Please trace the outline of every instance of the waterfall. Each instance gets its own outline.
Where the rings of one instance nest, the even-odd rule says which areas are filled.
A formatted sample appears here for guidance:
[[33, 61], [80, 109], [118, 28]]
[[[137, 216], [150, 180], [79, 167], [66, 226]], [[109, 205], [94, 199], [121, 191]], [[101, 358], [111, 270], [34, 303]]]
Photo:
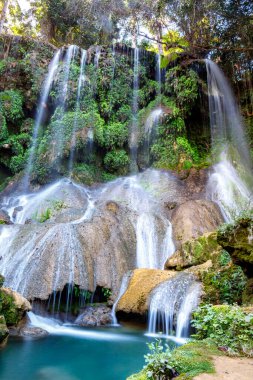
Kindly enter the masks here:
[[58, 91], [59, 99], [59, 103], [58, 105], [59, 109], [58, 113], [57, 121], [59, 121], [53, 131], [53, 140], [55, 141], [54, 148], [54, 158], [58, 158], [61, 159], [64, 147], [63, 143], [65, 131], [62, 123], [60, 123], [64, 115], [67, 98], [68, 92], [69, 83], [69, 79], [71, 64], [76, 55], [77, 47], [74, 45], [70, 45], [67, 49], [66, 56], [64, 60], [64, 66], [63, 77], [61, 80], [60, 86]]
[[113, 305], [111, 314], [112, 316], [113, 325], [116, 326], [118, 325], [116, 314], [117, 304], [118, 306], [119, 301], [126, 291], [128, 287], [129, 282], [131, 274], [131, 272], [129, 273], [127, 273], [124, 275], [122, 280], [120, 289], [116, 299]]
[[71, 141], [70, 155], [69, 162], [69, 175], [71, 176], [72, 171], [73, 167], [74, 156], [76, 141], [76, 133], [78, 125], [78, 114], [80, 111], [80, 101], [81, 91], [83, 87], [85, 70], [87, 57], [87, 51], [82, 49], [81, 54], [81, 62], [80, 73], [78, 81], [78, 86], [76, 102], [75, 113], [74, 125], [73, 127]]
[[215, 63], [207, 59], [206, 62], [209, 106], [212, 147], [216, 155], [216, 149], [221, 149], [220, 162], [214, 166], [214, 170], [209, 179], [208, 187], [208, 193], [212, 200], [216, 201], [220, 206], [226, 220], [230, 220], [237, 216], [242, 210], [252, 206], [252, 191], [250, 191], [250, 182], [252, 185], [252, 166], [249, 149], [245, 136], [242, 121], [236, 101], [229, 84], [223, 73]]
[[156, 80], [158, 84], [158, 89], [157, 94], [159, 98], [160, 103], [161, 101], [161, 94], [162, 86], [161, 69], [161, 55], [159, 52], [156, 56]]
[[147, 118], [144, 127], [144, 151], [145, 163], [148, 167], [150, 164], [150, 146], [152, 141], [156, 138], [157, 134], [157, 128], [159, 124], [161, 118], [163, 114], [163, 111], [161, 107], [153, 109]]
[[138, 171], [137, 162], [137, 158], [138, 136], [138, 101], [139, 79], [139, 48], [136, 47], [134, 50], [134, 67], [133, 90], [133, 97], [132, 110], [133, 114], [130, 133], [130, 139], [129, 143], [130, 151], [130, 171], [132, 172], [136, 172]]
[[190, 317], [193, 310], [197, 307], [201, 291], [201, 285], [195, 281], [194, 275], [182, 273], [177, 275], [171, 279], [157, 286], [150, 295], [149, 312], [149, 333], [154, 334], [161, 331], [167, 336], [172, 335], [176, 332], [176, 336], [179, 338], [185, 337], [190, 325]]
[[32, 143], [29, 153], [27, 164], [25, 171], [24, 182], [24, 187], [26, 191], [30, 183], [29, 182], [31, 173], [33, 169], [33, 164], [35, 153], [37, 146], [38, 140], [37, 140], [41, 125], [45, 116], [47, 108], [47, 103], [52, 84], [55, 78], [55, 75], [58, 69], [60, 56], [62, 52], [60, 49], [55, 54], [49, 66], [48, 73], [45, 79], [41, 93], [39, 104], [37, 110], [34, 128], [33, 132]]

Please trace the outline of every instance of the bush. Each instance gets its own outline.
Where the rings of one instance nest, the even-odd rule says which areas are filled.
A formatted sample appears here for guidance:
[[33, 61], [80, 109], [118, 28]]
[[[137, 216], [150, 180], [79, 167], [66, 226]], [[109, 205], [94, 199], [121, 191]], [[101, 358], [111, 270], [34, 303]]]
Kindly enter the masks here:
[[241, 308], [237, 306], [221, 305], [217, 306], [207, 305], [202, 305], [193, 314], [192, 326], [196, 328], [196, 333], [193, 337], [200, 339], [210, 338], [215, 342], [218, 347], [227, 347], [228, 353], [235, 354], [245, 354], [253, 356], [253, 314], [246, 314]]
[[5, 117], [7, 121], [10, 121], [14, 123], [19, 120], [23, 117], [23, 112], [22, 108], [23, 104], [23, 97], [20, 93], [19, 91], [13, 90], [7, 90], [3, 92], [0, 92], [0, 109]]
[[110, 149], [118, 147], [122, 147], [127, 140], [128, 136], [128, 130], [126, 124], [125, 124], [118, 122], [113, 122], [115, 123], [108, 124], [103, 126], [102, 124], [97, 124], [95, 130], [95, 139], [99, 145], [108, 149]]
[[129, 158], [125, 150], [114, 150], [109, 152], [105, 155], [104, 162], [106, 169], [110, 172], [118, 171], [118, 170], [122, 172], [126, 167], [129, 163]]
[[7, 139], [8, 137], [8, 129], [7, 127], [6, 120], [2, 112], [0, 112], [0, 141], [3, 140]]

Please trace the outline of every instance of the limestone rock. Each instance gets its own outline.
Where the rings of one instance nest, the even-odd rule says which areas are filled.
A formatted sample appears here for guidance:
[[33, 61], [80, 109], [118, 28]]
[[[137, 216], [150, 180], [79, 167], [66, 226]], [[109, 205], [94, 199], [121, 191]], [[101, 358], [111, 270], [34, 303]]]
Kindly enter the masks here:
[[74, 323], [80, 326], [100, 326], [107, 325], [112, 323], [111, 309], [105, 306], [100, 306], [96, 307], [86, 307], [84, 312], [80, 315], [78, 317]]
[[19, 336], [27, 338], [38, 339], [43, 338], [49, 335], [49, 334], [47, 331], [42, 329], [38, 327], [24, 327], [19, 330]]
[[172, 216], [173, 234], [177, 249], [185, 242], [192, 239], [199, 237], [205, 233], [214, 231], [223, 222], [223, 218], [219, 209], [217, 205], [211, 201], [203, 200], [191, 200], [182, 204], [176, 208], [173, 212]]
[[202, 264], [195, 266], [193, 266], [184, 270], [184, 273], [190, 273], [194, 274], [197, 278], [201, 279], [204, 273], [208, 272], [211, 267], [212, 269], [213, 264], [211, 260], [209, 260]]
[[121, 298], [117, 306], [117, 312], [131, 313], [143, 315], [147, 312], [148, 308], [148, 299], [151, 292], [155, 287], [165, 281], [171, 278], [175, 275], [175, 271], [168, 271], [152, 269], [138, 269], [134, 270], [127, 290]]

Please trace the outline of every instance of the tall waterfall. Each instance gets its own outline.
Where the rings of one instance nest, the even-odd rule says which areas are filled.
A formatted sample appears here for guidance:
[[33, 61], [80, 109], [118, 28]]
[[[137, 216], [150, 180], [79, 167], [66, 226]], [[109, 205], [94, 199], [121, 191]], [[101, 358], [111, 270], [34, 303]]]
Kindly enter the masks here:
[[76, 133], [78, 121], [78, 113], [80, 110], [80, 101], [81, 93], [84, 83], [84, 79], [85, 71], [87, 56], [87, 51], [82, 49], [81, 54], [81, 64], [80, 73], [78, 81], [78, 85], [76, 103], [75, 115], [74, 124], [72, 132], [71, 145], [70, 151], [69, 166], [69, 171], [70, 177], [73, 167], [74, 156], [76, 141]]
[[149, 333], [154, 334], [158, 332], [162, 332], [167, 336], [176, 334], [177, 338], [187, 337], [190, 324], [190, 319], [192, 311], [197, 307], [201, 292], [201, 287], [200, 283], [196, 282], [194, 276], [190, 274], [178, 274], [178, 275], [156, 287], [150, 296], [149, 311]]
[[231, 220], [243, 210], [251, 206], [253, 201], [251, 188], [252, 182], [252, 167], [249, 150], [244, 131], [242, 121], [236, 101], [229, 84], [223, 73], [215, 63], [209, 60], [206, 60], [210, 120], [212, 143], [212, 147], [216, 155], [218, 150], [221, 150], [220, 157], [220, 162], [214, 166], [214, 170], [210, 177], [208, 185], [208, 192], [211, 199], [219, 204], [226, 220]]
[[55, 78], [56, 73], [59, 65], [59, 62], [62, 51], [58, 50], [55, 54], [49, 66], [48, 73], [45, 79], [44, 84], [42, 89], [36, 116], [32, 140], [32, 145], [30, 149], [29, 156], [27, 164], [25, 171], [24, 182], [24, 188], [27, 189], [29, 184], [30, 176], [33, 168], [33, 164], [35, 152], [37, 147], [37, 140], [41, 125], [45, 116], [47, 105], [47, 103], [52, 84]]
[[139, 79], [139, 58], [140, 52], [138, 47], [137, 46], [134, 50], [134, 67], [133, 90], [133, 99], [132, 110], [133, 114], [131, 127], [130, 134], [130, 139], [129, 143], [130, 151], [130, 171], [133, 172], [137, 172], [137, 158], [138, 136], [138, 101]]
[[76, 45], [70, 45], [67, 49], [65, 58], [63, 63], [64, 63], [63, 75], [61, 79], [61, 83], [60, 84], [58, 93], [59, 97], [59, 101], [58, 108], [59, 106], [57, 121], [59, 121], [53, 131], [53, 137], [55, 142], [58, 142], [54, 144], [54, 150], [53, 154], [55, 159], [61, 159], [63, 150], [64, 149], [63, 140], [64, 135], [66, 132], [63, 127], [63, 123], [61, 121], [64, 115], [67, 99], [69, 84], [69, 79], [71, 64], [76, 55], [77, 49]]

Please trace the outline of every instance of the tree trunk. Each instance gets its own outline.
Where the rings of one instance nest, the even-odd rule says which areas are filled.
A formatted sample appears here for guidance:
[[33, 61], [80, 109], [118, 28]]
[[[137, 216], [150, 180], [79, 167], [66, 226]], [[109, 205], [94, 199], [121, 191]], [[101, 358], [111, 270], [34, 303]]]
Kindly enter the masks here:
[[4, 5], [1, 13], [0, 20], [0, 33], [3, 33], [3, 28], [6, 21], [6, 18], [8, 10], [9, 4], [9, 0], [5, 0], [4, 3]]

